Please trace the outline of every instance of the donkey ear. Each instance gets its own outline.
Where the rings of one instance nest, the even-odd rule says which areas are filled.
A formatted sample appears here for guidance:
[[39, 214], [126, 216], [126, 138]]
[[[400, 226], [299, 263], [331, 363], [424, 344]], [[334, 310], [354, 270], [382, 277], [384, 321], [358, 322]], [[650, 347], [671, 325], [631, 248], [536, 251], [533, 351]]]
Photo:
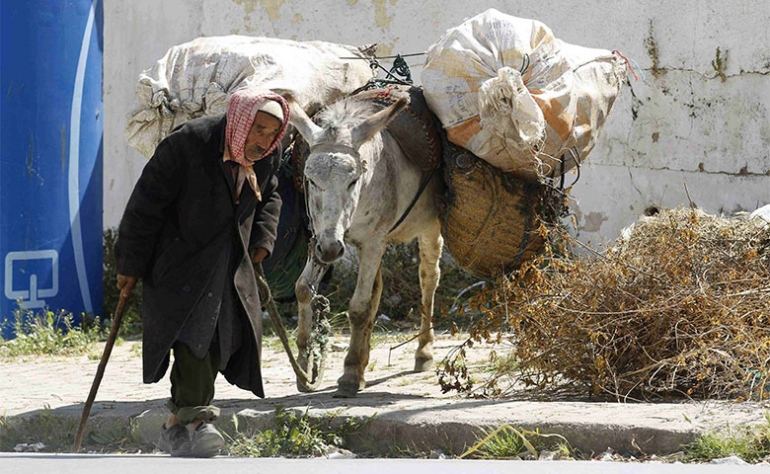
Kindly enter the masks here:
[[289, 121], [298, 131], [302, 136], [311, 146], [315, 143], [322, 132], [322, 129], [311, 120], [289, 92], [283, 92], [281, 94], [287, 102], [290, 110], [290, 116]]
[[364, 143], [386, 127], [406, 106], [408, 101], [403, 97], [387, 108], [382, 110], [371, 116], [354, 128], [351, 133], [351, 137], [353, 144], [353, 148], [358, 149]]

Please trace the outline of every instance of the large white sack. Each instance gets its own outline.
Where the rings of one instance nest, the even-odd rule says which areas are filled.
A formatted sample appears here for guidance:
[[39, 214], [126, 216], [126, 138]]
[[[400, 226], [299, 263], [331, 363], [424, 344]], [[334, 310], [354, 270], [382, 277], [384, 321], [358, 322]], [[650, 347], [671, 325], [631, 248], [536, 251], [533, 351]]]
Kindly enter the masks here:
[[595, 144], [597, 136], [626, 78], [626, 64], [622, 56], [607, 50], [587, 48], [566, 43], [556, 38], [548, 27], [539, 21], [519, 18], [490, 9], [447, 31], [429, 50], [421, 78], [425, 97], [431, 109], [440, 119], [450, 141], [467, 149], [501, 170], [529, 180], [560, 175], [584, 160]]
[[136, 90], [139, 106], [129, 116], [125, 132], [128, 143], [147, 157], [151, 157], [157, 145], [175, 127], [193, 118], [225, 112], [229, 96], [239, 89], [254, 86], [275, 90], [289, 90], [301, 106], [309, 113], [350, 93], [367, 82], [373, 76], [368, 60], [352, 58], [369, 58], [373, 52], [373, 47], [356, 47], [317, 41], [302, 42], [272, 38], [231, 35], [222, 37], [204, 37], [172, 47], [155, 65], [141, 73]]

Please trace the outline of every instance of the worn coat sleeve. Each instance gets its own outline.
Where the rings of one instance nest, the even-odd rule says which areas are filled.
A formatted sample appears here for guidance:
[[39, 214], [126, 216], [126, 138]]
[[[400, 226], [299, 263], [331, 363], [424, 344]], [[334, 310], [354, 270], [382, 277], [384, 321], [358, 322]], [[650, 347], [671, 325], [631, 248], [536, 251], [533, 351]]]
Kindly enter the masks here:
[[262, 201], [257, 204], [251, 234], [249, 246], [249, 250], [252, 251], [258, 248], [265, 248], [268, 252], [268, 257], [272, 254], [274, 247], [280, 215], [282, 202], [281, 197], [278, 191], [278, 179], [276, 175], [277, 166], [273, 165], [268, 176], [268, 181], [262, 194]]
[[178, 195], [182, 181], [180, 168], [182, 164], [169, 141], [164, 139], [158, 146], [153, 156], [146, 165], [130, 197], [119, 226], [117, 241], [115, 245], [116, 268], [119, 274], [128, 276], [143, 277], [147, 274], [156, 244], [163, 226], [167, 219], [167, 210]]

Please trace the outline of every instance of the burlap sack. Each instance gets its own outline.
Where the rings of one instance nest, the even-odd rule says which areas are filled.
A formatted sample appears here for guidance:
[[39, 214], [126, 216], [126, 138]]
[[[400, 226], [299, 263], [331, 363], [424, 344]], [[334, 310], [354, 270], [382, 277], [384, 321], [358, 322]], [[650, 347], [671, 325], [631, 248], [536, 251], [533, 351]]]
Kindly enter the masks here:
[[371, 55], [373, 47], [356, 47], [317, 41], [303, 42], [272, 38], [230, 35], [223, 37], [203, 37], [170, 48], [164, 56], [139, 76], [136, 93], [139, 105], [129, 116], [125, 132], [128, 143], [147, 157], [151, 157], [158, 143], [175, 127], [193, 118], [225, 112], [229, 96], [239, 89], [253, 86], [274, 90], [290, 91], [298, 103], [309, 113], [350, 93], [366, 83], [373, 76], [368, 61], [363, 59]]
[[560, 176], [588, 156], [625, 79], [627, 65], [620, 55], [607, 50], [586, 48], [559, 41], [547, 26], [537, 21], [518, 18], [491, 9], [449, 30], [429, 50], [421, 78], [428, 104], [441, 121], [451, 142], [469, 150], [501, 171], [529, 180]]

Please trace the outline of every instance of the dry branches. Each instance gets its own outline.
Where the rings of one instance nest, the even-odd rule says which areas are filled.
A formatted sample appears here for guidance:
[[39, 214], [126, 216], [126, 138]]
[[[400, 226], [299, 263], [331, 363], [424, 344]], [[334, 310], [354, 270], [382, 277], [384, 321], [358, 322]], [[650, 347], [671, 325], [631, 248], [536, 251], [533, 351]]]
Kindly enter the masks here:
[[[554, 245], [540, 258], [522, 267], [504, 284], [479, 296], [475, 306], [488, 317], [472, 336], [477, 341], [492, 337], [489, 331], [497, 331], [511, 340], [518, 363], [517, 373], [498, 373], [482, 387], [484, 393], [505, 393], [512, 386], [501, 387], [502, 379], [542, 388], [566, 388], [583, 393], [612, 395], [620, 399], [663, 397], [725, 398], [762, 400], [768, 398], [770, 349], [770, 231], [762, 221], [711, 216], [695, 209], [677, 209], [641, 220], [605, 254], [576, 257], [556, 253]], [[462, 384], [455, 377], [452, 388], [471, 391], [471, 383]], [[451, 380], [454, 375], [451, 362], [441, 375], [444, 380]]]

